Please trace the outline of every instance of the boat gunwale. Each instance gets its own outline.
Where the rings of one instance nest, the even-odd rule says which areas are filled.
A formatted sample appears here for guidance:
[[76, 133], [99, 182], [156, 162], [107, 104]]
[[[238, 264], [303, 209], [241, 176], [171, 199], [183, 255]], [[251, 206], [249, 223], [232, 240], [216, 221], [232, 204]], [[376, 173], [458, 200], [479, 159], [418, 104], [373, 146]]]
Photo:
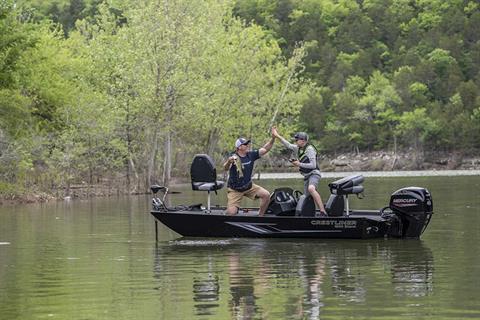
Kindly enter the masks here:
[[376, 221], [387, 221], [381, 215], [379, 210], [352, 210], [349, 215], [335, 216], [296, 216], [266, 214], [262, 216], [258, 216], [258, 208], [244, 208], [249, 210], [248, 211], [239, 213], [235, 215], [227, 215], [224, 210], [227, 208], [221, 207], [215, 207], [208, 212], [207, 210], [203, 210], [199, 211], [195, 210], [151, 210], [151, 214], [155, 217], [155, 214], [184, 215], [207, 216], [224, 217], [229, 219], [242, 218], [247, 218], [264, 219], [268, 220], [272, 218], [278, 219], [293, 220], [322, 219], [349, 220], [368, 219]]

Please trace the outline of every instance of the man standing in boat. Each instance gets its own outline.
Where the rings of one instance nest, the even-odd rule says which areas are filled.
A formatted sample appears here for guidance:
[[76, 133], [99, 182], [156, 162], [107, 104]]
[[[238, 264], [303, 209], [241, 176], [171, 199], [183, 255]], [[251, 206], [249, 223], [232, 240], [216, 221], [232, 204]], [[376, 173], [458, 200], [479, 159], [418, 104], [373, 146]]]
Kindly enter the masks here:
[[270, 195], [268, 191], [252, 182], [252, 178], [254, 162], [271, 150], [276, 137], [272, 137], [269, 142], [261, 148], [257, 150], [250, 150], [251, 141], [244, 138], [237, 139], [235, 143], [235, 151], [226, 161], [223, 165], [225, 170], [229, 171], [228, 187], [227, 192], [227, 214], [231, 215], [235, 215], [238, 211], [241, 201], [244, 196], [253, 199], [260, 199], [259, 215], [262, 217], [268, 207]]
[[316, 148], [308, 142], [308, 134], [304, 132], [297, 132], [294, 137], [295, 139], [295, 144], [290, 143], [278, 133], [276, 127], [272, 127], [272, 136], [278, 138], [284, 146], [297, 154], [297, 159], [289, 160], [293, 165], [299, 168], [300, 173], [304, 176], [304, 195], [311, 195], [315, 203], [320, 210], [320, 215], [327, 215], [320, 195], [316, 189], [321, 178], [321, 174], [316, 160], [317, 152]]

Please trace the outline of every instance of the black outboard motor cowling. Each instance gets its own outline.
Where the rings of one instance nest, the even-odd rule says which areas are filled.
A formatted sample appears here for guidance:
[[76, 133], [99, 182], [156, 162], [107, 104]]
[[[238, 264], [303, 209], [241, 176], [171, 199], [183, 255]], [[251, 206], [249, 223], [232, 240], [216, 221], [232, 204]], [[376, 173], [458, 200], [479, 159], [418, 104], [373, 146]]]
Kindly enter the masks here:
[[431, 195], [427, 189], [419, 187], [407, 187], [395, 191], [391, 196], [389, 206], [393, 213], [400, 218], [402, 227], [401, 235], [396, 235], [399, 236], [409, 238], [418, 238], [427, 227], [433, 213], [433, 203]]

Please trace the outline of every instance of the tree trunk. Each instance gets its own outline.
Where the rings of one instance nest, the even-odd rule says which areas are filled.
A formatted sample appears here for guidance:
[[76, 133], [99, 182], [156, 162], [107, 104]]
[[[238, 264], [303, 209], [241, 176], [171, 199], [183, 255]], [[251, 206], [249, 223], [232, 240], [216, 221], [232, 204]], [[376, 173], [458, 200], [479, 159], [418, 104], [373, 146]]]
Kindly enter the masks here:
[[215, 128], [211, 130], [208, 137], [207, 146], [207, 154], [212, 155], [214, 154], [215, 148], [217, 144], [218, 140], [218, 130], [219, 129]]
[[164, 147], [164, 155], [165, 159], [164, 164], [163, 184], [166, 186], [170, 185], [171, 178], [172, 156], [171, 145], [172, 131], [172, 127], [173, 117], [172, 112], [175, 105], [176, 96], [175, 95], [175, 89], [172, 85], [168, 85], [167, 90], [166, 102], [165, 107], [165, 123], [167, 128]]
[[[139, 179], [138, 172], [137, 172], [135, 164], [131, 156], [130, 155], [128, 160], [129, 162], [129, 166], [135, 177], [135, 179], [137, 182], [137, 184], [134, 185], [134, 189], [131, 191], [134, 192], [134, 193], [138, 191], [138, 184]], [[130, 193], [130, 188], [129, 191]]]
[[166, 134], [166, 137], [164, 147], [164, 154], [165, 158], [164, 160], [163, 181], [163, 185], [164, 185], [168, 187], [170, 185], [171, 177], [171, 133], [169, 129]]
[[393, 146], [394, 157], [392, 163], [391, 170], [393, 170], [396, 164], [397, 160], [397, 138], [396, 134], [393, 135], [393, 139], [394, 147]]
[[146, 176], [147, 190], [152, 184], [156, 183], [155, 166], [157, 156], [158, 152], [158, 134], [156, 129], [154, 129], [152, 141], [151, 146], [151, 152], [148, 164]]
[[131, 139], [129, 121], [128, 123], [129, 118], [128, 111], [127, 113], [126, 120], [127, 124], [126, 129], [127, 150], [126, 169], [126, 184], [127, 192], [131, 192], [131, 183], [130, 170], [131, 154], [131, 143], [132, 143]]
[[414, 157], [415, 161], [415, 165], [417, 169], [420, 169], [422, 167], [423, 161], [423, 145], [420, 139], [419, 134], [420, 133], [416, 132], [414, 138], [414, 145], [415, 155]]

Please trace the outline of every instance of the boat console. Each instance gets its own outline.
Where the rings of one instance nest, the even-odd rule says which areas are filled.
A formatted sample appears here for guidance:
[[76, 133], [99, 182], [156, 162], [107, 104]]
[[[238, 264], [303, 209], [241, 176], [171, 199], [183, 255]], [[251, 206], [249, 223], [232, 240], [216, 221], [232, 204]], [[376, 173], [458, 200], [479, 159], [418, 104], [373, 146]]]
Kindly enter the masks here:
[[314, 217], [316, 212], [315, 204], [313, 199], [309, 194], [308, 196], [304, 195], [299, 191], [286, 187], [275, 189], [271, 195], [269, 205], [267, 209], [266, 214], [270, 214], [278, 216], [307, 216]]
[[298, 198], [297, 196], [298, 194], [292, 188], [286, 187], [278, 188], [274, 190], [270, 197], [270, 202], [266, 212], [266, 214], [271, 214], [279, 216], [294, 216]]

